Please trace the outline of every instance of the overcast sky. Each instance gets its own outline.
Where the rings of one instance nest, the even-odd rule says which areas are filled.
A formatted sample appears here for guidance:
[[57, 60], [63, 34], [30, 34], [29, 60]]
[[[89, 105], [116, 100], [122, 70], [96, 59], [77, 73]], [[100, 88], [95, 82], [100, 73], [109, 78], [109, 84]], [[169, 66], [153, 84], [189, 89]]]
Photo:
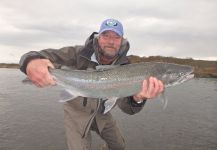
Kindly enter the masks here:
[[157, 55], [178, 57], [183, 58], [187, 58], [217, 60], [217, 0], [127, 0], [116, 0], [112, 1], [94, 0], [17, 0], [0, 0], [0, 62], [18, 62], [21, 55], [31, 50], [40, 50], [46, 48], [59, 48], [67, 46], [79, 45], [83, 44], [88, 36], [94, 31], [98, 31], [101, 23], [104, 19], [111, 18], [115, 18], [122, 22], [124, 29], [124, 37], [130, 41], [131, 48], [129, 54], [144, 56], [150, 56]]

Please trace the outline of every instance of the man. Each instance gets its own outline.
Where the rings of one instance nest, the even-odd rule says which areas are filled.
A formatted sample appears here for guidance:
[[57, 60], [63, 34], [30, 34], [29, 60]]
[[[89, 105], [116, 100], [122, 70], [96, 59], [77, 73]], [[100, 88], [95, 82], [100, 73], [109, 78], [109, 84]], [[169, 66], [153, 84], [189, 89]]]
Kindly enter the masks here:
[[[53, 49], [48, 49], [37, 52], [36, 51], [32, 51], [23, 55], [20, 61], [20, 68], [32, 81], [37, 87], [43, 87], [57, 84], [48, 70], [49, 67], [54, 68], [61, 68], [61, 66], [71, 66], [77, 69], [83, 70], [88, 69], [95, 69], [97, 65], [121, 65], [130, 64], [126, 56], [129, 49], [129, 43], [123, 36], [123, 26], [118, 20], [112, 19], [108, 19], [103, 21], [100, 28], [99, 33], [92, 33], [83, 46], [65, 47], [57, 50]], [[64, 123], [66, 131], [67, 141], [69, 150], [89, 150], [91, 146], [91, 137], [90, 130], [95, 131], [106, 143], [104, 149], [117, 150], [121, 150], [125, 149], [125, 142], [110, 112], [104, 114], [102, 113], [104, 108], [102, 100], [84, 97], [78, 97], [73, 100], [64, 103]], [[151, 99], [159, 95], [164, 90], [164, 86], [161, 81], [151, 76], [148, 80], [144, 80], [140, 92], [134, 95], [118, 99], [117, 104], [122, 111], [132, 115], [139, 112], [143, 107], [147, 99]]]

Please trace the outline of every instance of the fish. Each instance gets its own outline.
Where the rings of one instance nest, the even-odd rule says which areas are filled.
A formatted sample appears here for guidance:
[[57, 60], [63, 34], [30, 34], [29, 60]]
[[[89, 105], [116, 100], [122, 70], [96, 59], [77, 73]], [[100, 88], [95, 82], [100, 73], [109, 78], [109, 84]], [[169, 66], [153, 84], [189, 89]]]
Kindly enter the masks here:
[[[115, 104], [118, 98], [126, 97], [131, 96], [137, 93], [141, 90], [142, 86], [143, 80], [146, 80], [150, 77], [155, 77], [163, 82], [165, 87], [166, 88], [178, 85], [191, 79], [194, 77], [194, 69], [192, 66], [175, 64], [174, 63], [154, 62], [144, 62], [140, 63], [135, 63], [124, 65], [107, 65], [97, 66], [96, 70], [92, 70], [58, 69], [50, 69], [50, 72], [54, 77], [57, 82], [57, 84], [63, 87], [68, 94], [62, 94], [63, 99], [59, 102], [66, 102], [72, 100], [76, 97], [80, 96], [85, 97], [97, 98], [101, 100], [106, 100], [104, 104], [105, 107], [104, 114], [111, 110]], [[165, 100], [165, 105], [167, 103]]]

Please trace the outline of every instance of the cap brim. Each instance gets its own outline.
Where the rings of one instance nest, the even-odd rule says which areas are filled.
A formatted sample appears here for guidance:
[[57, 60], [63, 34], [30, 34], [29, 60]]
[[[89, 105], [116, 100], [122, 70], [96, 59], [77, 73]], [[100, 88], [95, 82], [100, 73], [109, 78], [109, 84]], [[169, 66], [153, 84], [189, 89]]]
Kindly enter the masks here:
[[123, 36], [123, 34], [117, 30], [113, 28], [106, 28], [102, 30], [98, 33], [100, 34], [106, 31], [112, 31], [116, 33], [120, 36]]

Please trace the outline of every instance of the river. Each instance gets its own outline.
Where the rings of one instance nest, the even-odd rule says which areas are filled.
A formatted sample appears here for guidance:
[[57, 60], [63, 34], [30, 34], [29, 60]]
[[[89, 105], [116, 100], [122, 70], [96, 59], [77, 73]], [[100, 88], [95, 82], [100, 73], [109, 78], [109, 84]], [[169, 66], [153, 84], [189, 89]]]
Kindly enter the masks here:
[[[120, 109], [116, 108], [112, 111], [113, 116], [115, 117], [124, 136], [127, 144], [127, 150], [217, 150], [217, 79], [202, 79], [195, 79], [172, 88], [168, 88], [165, 93], [168, 100], [168, 106], [164, 111], [159, 98], [148, 101], [145, 107], [140, 113], [131, 116], [123, 113]], [[63, 107], [61, 103], [57, 102], [61, 88], [57, 86], [46, 88], [38, 88], [32, 85], [26, 85], [21, 82], [26, 76], [17, 69], [0, 69], [0, 150], [66, 150], [67, 148], [63, 122]], [[94, 133], [92, 134], [93, 142], [91, 150], [96, 150], [104, 142]]]

